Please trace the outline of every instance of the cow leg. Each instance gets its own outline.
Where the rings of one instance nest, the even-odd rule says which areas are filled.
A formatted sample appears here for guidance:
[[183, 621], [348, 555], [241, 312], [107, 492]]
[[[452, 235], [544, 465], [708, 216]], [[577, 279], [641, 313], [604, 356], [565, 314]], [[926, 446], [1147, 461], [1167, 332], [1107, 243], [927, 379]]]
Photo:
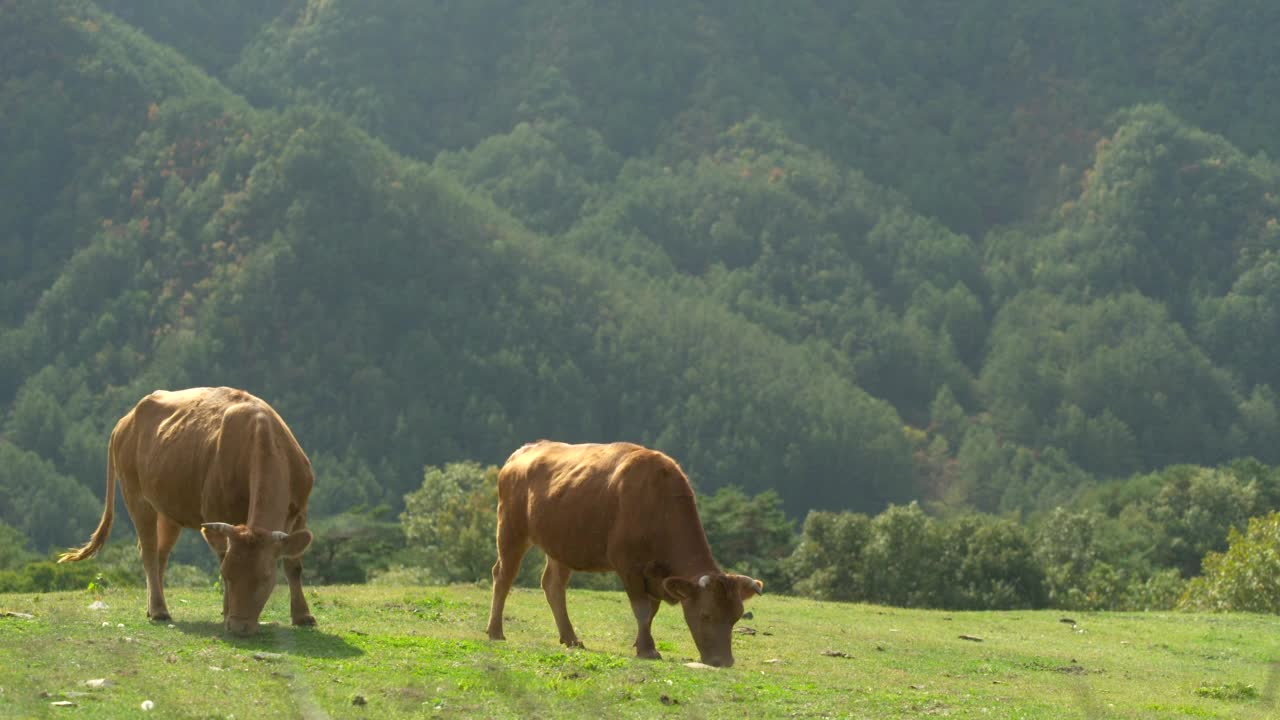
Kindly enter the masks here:
[[182, 527], [163, 514], [156, 513], [156, 544], [155, 548], [157, 580], [157, 586], [159, 590], [159, 607], [157, 611], [153, 601], [151, 605], [152, 609], [149, 613], [151, 619], [159, 621], [167, 621], [171, 619], [167, 609], [163, 592], [164, 579], [168, 558], [182, 531]]
[[635, 644], [637, 657], [644, 659], [661, 659], [661, 654], [656, 650], [656, 645], [651, 633], [651, 627], [653, 620], [661, 606], [661, 602], [650, 597], [642, 591], [638, 594], [628, 592], [631, 606], [637, 622], [638, 630]]
[[505, 640], [503, 629], [503, 614], [506, 598], [517, 574], [522, 560], [530, 545], [526, 537], [515, 538], [505, 531], [504, 524], [500, 522], [497, 541], [498, 558], [492, 570], [493, 580], [493, 590], [490, 615], [487, 631], [488, 637], [492, 640]]
[[158, 543], [158, 513], [149, 503], [140, 498], [126, 498], [126, 502], [138, 536], [139, 553], [145, 574], [148, 591], [148, 604], [147, 617], [153, 620], [165, 621], [170, 619], [164, 596], [161, 566], [159, 560]]
[[631, 571], [618, 573], [628, 597], [632, 610], [637, 622], [637, 636], [634, 644], [638, 658], [647, 659], [662, 659], [657, 649], [651, 633], [652, 622], [661, 605], [660, 601], [652, 597], [647, 590], [645, 575], [641, 569], [637, 568]]
[[556, 622], [560, 637], [560, 643], [572, 648], [580, 648], [585, 647], [577, 637], [567, 613], [566, 596], [566, 589], [572, 570], [563, 563], [548, 556], [541, 582], [543, 590]]
[[661, 606], [661, 602], [649, 597], [631, 597], [631, 606], [637, 621], [638, 631], [635, 643], [637, 657], [644, 659], [661, 659], [661, 654], [656, 650], [656, 645], [651, 633], [652, 622]]
[[295, 558], [285, 558], [283, 563], [290, 590], [290, 607], [292, 624], [296, 626], [313, 626], [317, 624], [315, 618], [311, 614], [302, 589], [302, 578], [303, 566], [301, 557]]

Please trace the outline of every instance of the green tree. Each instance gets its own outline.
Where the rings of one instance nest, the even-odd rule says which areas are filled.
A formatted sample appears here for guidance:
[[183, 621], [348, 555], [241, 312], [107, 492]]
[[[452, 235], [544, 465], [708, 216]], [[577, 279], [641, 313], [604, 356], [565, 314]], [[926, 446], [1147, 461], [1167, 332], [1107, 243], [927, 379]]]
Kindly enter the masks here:
[[1175, 467], [1160, 473], [1165, 483], [1152, 502], [1150, 513], [1152, 519], [1162, 532], [1157, 551], [1157, 561], [1161, 566], [1177, 568], [1185, 578], [1201, 574], [1200, 561], [1209, 551], [1225, 551], [1224, 541], [1230, 529], [1244, 530], [1248, 519], [1262, 511], [1257, 483], [1229, 471], [1190, 467]]
[[432, 572], [441, 582], [478, 582], [488, 578], [495, 558], [497, 487], [497, 468], [473, 462], [461, 462], [426, 468], [421, 488], [405, 496], [405, 510], [400, 514], [401, 526], [419, 564]]
[[349, 449], [340, 459], [326, 452], [317, 452], [310, 455], [315, 476], [315, 483], [309, 501], [309, 511], [316, 516], [340, 515], [344, 513], [355, 512], [357, 508], [378, 508], [390, 500], [374, 472], [354, 450]]
[[33, 453], [0, 439], [0, 521], [15, 529], [28, 539], [34, 549], [44, 551], [53, 548], [65, 548], [82, 542], [96, 525], [102, 511], [102, 503], [88, 488], [57, 472], [52, 464]]
[[812, 511], [806, 516], [800, 539], [795, 550], [785, 563], [793, 588], [797, 593], [826, 600], [857, 601], [868, 599], [864, 570], [865, 566], [864, 554], [871, 535], [871, 518], [861, 513]]
[[699, 497], [699, 514], [713, 552], [718, 561], [728, 569], [760, 579], [777, 591], [786, 592], [791, 586], [782, 566], [795, 546], [795, 524], [784, 512], [780, 496], [772, 489], [750, 497], [735, 486], [727, 486], [711, 494]]
[[862, 556], [867, 599], [872, 602], [908, 607], [927, 607], [939, 605], [946, 581], [944, 560], [945, 540], [936, 522], [924, 513], [916, 502], [903, 506], [891, 506], [871, 520], [868, 540]]
[[1090, 577], [1102, 563], [1095, 540], [1098, 522], [1097, 516], [1086, 511], [1074, 512], [1061, 508], [1055, 508], [1036, 530], [1035, 553], [1045, 575], [1045, 583], [1049, 601], [1055, 607], [1069, 609], [1097, 607], [1106, 600], [1089, 594]]
[[0, 522], [0, 571], [15, 570], [36, 559], [36, 555], [28, 548], [28, 540], [21, 532], [7, 524]]
[[938, 390], [930, 406], [929, 417], [930, 421], [929, 426], [931, 431], [945, 437], [950, 443], [957, 445], [965, 438], [968, 419], [963, 409], [956, 400], [954, 394], [948, 386], [944, 386]]
[[1210, 552], [1203, 559], [1203, 575], [1191, 579], [1179, 603], [1179, 608], [1199, 611], [1280, 613], [1280, 512], [1274, 512], [1265, 516], [1250, 518], [1244, 534], [1233, 527], [1229, 531], [1227, 539], [1228, 547], [1224, 553]]
[[1048, 600], [1043, 569], [1035, 556], [1032, 538], [1026, 527], [1010, 520], [968, 516], [943, 523], [941, 529], [946, 579], [939, 598], [934, 601], [940, 606], [959, 609], [1004, 609], [1045, 607]]

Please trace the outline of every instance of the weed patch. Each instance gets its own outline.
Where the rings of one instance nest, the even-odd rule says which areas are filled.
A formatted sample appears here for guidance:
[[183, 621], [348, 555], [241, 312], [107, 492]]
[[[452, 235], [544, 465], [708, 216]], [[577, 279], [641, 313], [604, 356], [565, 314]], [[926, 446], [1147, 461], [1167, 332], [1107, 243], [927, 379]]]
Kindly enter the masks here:
[[1259, 690], [1251, 684], [1239, 682], [1202, 685], [1195, 690], [1195, 694], [1202, 697], [1231, 701], [1253, 700], [1259, 697]]

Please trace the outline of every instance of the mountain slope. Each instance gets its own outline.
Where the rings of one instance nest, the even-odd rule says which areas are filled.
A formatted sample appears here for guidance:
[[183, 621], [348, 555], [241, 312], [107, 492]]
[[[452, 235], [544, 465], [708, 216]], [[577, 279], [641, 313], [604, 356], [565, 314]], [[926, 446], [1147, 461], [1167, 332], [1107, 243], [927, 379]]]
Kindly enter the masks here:
[[[733, 482], [755, 490], [776, 486], [797, 512], [813, 504], [872, 508], [914, 495], [911, 449], [892, 407], [870, 398], [821, 359], [756, 326], [686, 282], [658, 282], [583, 256], [530, 233], [490, 204], [472, 197], [442, 172], [398, 157], [331, 113], [312, 111], [260, 112], [86, 3], [68, 1], [32, 10], [48, 32], [72, 32], [84, 51], [41, 66], [68, 87], [66, 112], [115, 139], [99, 152], [66, 164], [64, 184], [46, 210], [29, 216], [77, 234], [64, 259], [49, 259], [50, 280], [34, 302], [11, 309], [18, 320], [0, 334], [7, 365], [5, 443], [52, 460], [57, 470], [97, 488], [106, 429], [140, 395], [156, 387], [224, 383], [250, 388], [277, 405], [315, 459], [320, 476], [314, 507], [317, 514], [361, 504], [393, 503], [420, 483], [421, 466], [467, 457], [498, 463], [515, 445], [545, 435], [580, 441], [625, 438], [655, 443], [678, 457], [705, 488]], [[121, 88], [107, 104], [74, 89], [92, 85], [84, 60], [121, 45], [130, 53], [109, 66]]]
[[418, 484], [422, 465], [469, 457], [492, 463], [533, 437], [643, 440], [672, 452], [703, 487], [778, 488], [795, 514], [814, 506], [868, 509], [914, 498], [964, 508], [1031, 512], [1067, 500], [1083, 484], [1182, 462], [1212, 464], [1246, 454], [1276, 463], [1277, 388], [1277, 166], [1258, 150], [1275, 152], [1265, 30], [1275, 12], [1269, 5], [1174, 2], [1147, 14], [1114, 4], [878, 2], [615, 4], [567, 0], [416, 3], [402, 0], [247, 3], [7, 0], [0, 15], [0, 260], [0, 443], [36, 481], [0, 467], [0, 488], [20, 488], [14, 508], [41, 486], [99, 488], [106, 429], [140, 395], [160, 385], [240, 384], [269, 398], [291, 420], [322, 474], [316, 511], [392, 503]]

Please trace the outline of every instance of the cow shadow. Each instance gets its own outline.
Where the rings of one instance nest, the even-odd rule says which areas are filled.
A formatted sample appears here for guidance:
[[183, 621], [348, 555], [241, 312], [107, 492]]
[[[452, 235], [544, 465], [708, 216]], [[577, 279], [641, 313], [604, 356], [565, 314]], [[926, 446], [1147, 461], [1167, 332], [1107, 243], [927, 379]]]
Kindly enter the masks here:
[[242, 637], [225, 633], [222, 622], [202, 621], [176, 621], [172, 623], [177, 630], [185, 634], [221, 639], [226, 645], [244, 650], [305, 656], [312, 658], [349, 658], [364, 655], [364, 651], [339, 636], [314, 627], [295, 627], [287, 625], [264, 624], [255, 635]]

